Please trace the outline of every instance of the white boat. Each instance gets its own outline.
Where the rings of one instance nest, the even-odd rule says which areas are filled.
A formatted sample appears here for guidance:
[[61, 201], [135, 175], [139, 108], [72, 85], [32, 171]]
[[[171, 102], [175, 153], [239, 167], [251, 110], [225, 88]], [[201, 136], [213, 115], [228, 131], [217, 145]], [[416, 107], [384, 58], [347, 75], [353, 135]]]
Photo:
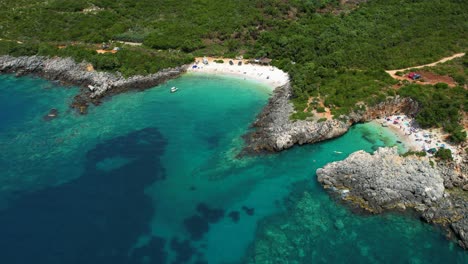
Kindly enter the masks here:
[[173, 93], [179, 90], [177, 89], [179, 88], [174, 87], [173, 86], [170, 90], [171, 93]]

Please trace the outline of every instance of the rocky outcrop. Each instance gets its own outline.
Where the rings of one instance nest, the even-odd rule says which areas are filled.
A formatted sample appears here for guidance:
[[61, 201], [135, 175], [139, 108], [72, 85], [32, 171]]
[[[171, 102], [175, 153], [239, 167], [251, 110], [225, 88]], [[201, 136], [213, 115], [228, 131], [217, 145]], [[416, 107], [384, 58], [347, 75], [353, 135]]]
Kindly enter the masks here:
[[[75, 85], [81, 87], [80, 94], [76, 96], [72, 106], [80, 110], [84, 114], [89, 103], [98, 104], [101, 102], [102, 98], [131, 90], [146, 89], [157, 85], [166, 81], [177, 77], [186, 71], [187, 66], [172, 68], [163, 70], [157, 73], [144, 76], [133, 76], [127, 79], [118, 73], [114, 74], [105, 72], [88, 71], [87, 67], [89, 64], [85, 62], [81, 63], [76, 63], [72, 58], [49, 58], [41, 56], [18, 57], [6, 56], [0, 56], [0, 73], [16, 73], [17, 76], [28, 74], [34, 74], [49, 80], [58, 81], [66, 85]], [[89, 84], [93, 87], [92, 91], [88, 88]]]
[[334, 188], [335, 190], [344, 193], [349, 199], [354, 198], [362, 200], [364, 208], [370, 211], [379, 213], [386, 209], [398, 207], [404, 207], [417, 205], [425, 207], [429, 205], [443, 197], [444, 189], [443, 179], [439, 171], [431, 167], [427, 160], [414, 157], [408, 158], [404, 158], [399, 156], [396, 148], [380, 148], [372, 155], [364, 151], [359, 151], [352, 154], [344, 161], [331, 163], [321, 169], [317, 170], [318, 181], [323, 184], [325, 188]]
[[414, 115], [418, 110], [418, 104], [413, 100], [408, 98], [392, 97], [381, 103], [369, 108], [364, 111], [354, 112], [346, 116], [342, 116], [338, 119], [327, 120], [323, 122], [300, 120], [291, 120], [290, 117], [294, 112], [294, 108], [290, 100], [292, 94], [290, 84], [276, 88], [273, 95], [264, 109], [258, 116], [252, 126], [252, 130], [244, 137], [248, 146], [244, 149], [248, 153], [271, 152], [280, 151], [291, 147], [296, 144], [300, 145], [308, 143], [313, 143], [337, 137], [347, 132], [350, 126], [355, 123], [369, 121], [376, 118], [401, 113], [401, 114]]
[[365, 111], [358, 113], [360, 123], [361, 122], [366, 121], [370, 121], [376, 119], [381, 118], [392, 115], [399, 114], [405, 114], [409, 116], [414, 116], [419, 110], [419, 106], [417, 102], [410, 98], [402, 98], [398, 96], [394, 96], [396, 97], [391, 97], [384, 101], [374, 106], [370, 107]]
[[465, 151], [459, 153], [460, 157], [461, 157], [460, 162], [444, 162], [442, 166], [438, 167], [444, 179], [444, 183], [445, 187], [449, 189], [456, 188], [461, 188], [466, 191], [468, 191], [468, 153]]
[[396, 148], [381, 148], [372, 155], [363, 151], [355, 152], [343, 161], [328, 164], [323, 168], [317, 170], [317, 180], [328, 190], [354, 205], [373, 213], [379, 213], [389, 209], [402, 209], [411, 208], [418, 212], [422, 218], [428, 222], [443, 226], [447, 230], [452, 233], [462, 247], [468, 250], [468, 204], [467, 193], [459, 189], [455, 191], [448, 191], [444, 185], [444, 174], [448, 170], [442, 165], [431, 165], [428, 159], [414, 156], [402, 157], [398, 155]]
[[292, 147], [295, 143], [299, 145], [321, 141], [339, 136], [345, 133], [348, 129], [350, 125], [344, 122], [337, 120], [329, 120], [321, 123], [306, 121], [291, 121], [290, 117], [294, 110], [292, 105], [289, 100], [291, 96], [291, 89], [289, 84], [276, 88], [273, 95], [266, 106], [257, 118], [253, 125], [253, 131], [245, 136], [247, 144], [247, 151], [256, 153], [264, 151], [271, 152], [280, 151]]

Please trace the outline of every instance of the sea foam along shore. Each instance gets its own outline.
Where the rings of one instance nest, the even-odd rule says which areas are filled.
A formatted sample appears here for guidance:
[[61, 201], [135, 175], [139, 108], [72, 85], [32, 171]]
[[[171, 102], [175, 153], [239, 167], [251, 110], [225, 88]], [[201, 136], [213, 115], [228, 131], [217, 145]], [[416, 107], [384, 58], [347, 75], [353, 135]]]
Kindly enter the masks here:
[[[228, 75], [244, 79], [248, 79], [258, 81], [266, 84], [274, 88], [285, 85], [289, 82], [289, 75], [276, 67], [248, 63], [248, 60], [242, 59], [232, 59], [220, 58], [206, 57], [204, 58], [196, 58], [194, 63], [187, 69], [187, 72], [204, 73], [216, 75]], [[207, 64], [203, 63], [204, 59]], [[232, 61], [232, 65], [228, 62]]]

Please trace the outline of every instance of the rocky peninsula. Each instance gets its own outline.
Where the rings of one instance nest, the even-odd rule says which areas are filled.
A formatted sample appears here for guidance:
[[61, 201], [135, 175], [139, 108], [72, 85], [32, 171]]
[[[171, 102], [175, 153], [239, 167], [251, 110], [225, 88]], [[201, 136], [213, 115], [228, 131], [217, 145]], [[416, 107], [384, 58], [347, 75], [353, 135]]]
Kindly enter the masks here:
[[186, 72], [188, 66], [184, 65], [179, 67], [171, 68], [162, 70], [156, 73], [145, 76], [138, 75], [127, 78], [118, 73], [99, 72], [92, 69], [89, 64], [85, 62], [77, 63], [71, 58], [51, 58], [40, 56], [32, 56], [14, 57], [8, 56], [0, 56], [0, 73], [14, 73], [18, 76], [30, 74], [39, 76], [48, 80], [54, 81], [58, 81], [65, 85], [74, 85], [80, 87], [80, 93], [74, 99], [72, 106], [84, 115], [89, 104], [100, 104], [104, 98], [131, 90], [140, 90], [150, 88], [162, 83], [170, 79], [174, 79]]
[[373, 106], [359, 112], [354, 112], [345, 116], [341, 116], [337, 119], [329, 119], [323, 122], [304, 120], [291, 120], [291, 116], [295, 110], [290, 100], [292, 96], [291, 84], [287, 84], [276, 88], [268, 103], [252, 125], [252, 131], [245, 136], [247, 144], [245, 151], [249, 153], [270, 152], [277, 152], [291, 147], [296, 144], [300, 145], [318, 142], [337, 137], [347, 132], [350, 127], [355, 123], [369, 121], [377, 118], [395, 114], [401, 114], [412, 115], [416, 114], [419, 109], [417, 102], [409, 98], [394, 97], [390, 97], [385, 101]]
[[405, 157], [398, 155], [396, 148], [381, 148], [372, 155], [363, 151], [359, 151], [352, 154], [345, 160], [328, 164], [324, 167], [317, 170], [318, 181], [334, 195], [340, 199], [371, 213], [381, 213], [387, 210], [402, 210], [412, 209], [425, 221], [442, 227], [448, 232], [448, 236], [456, 240], [461, 247], [468, 249], [468, 194], [465, 190], [468, 190], [468, 160], [465, 154], [462, 164], [456, 164], [441, 162], [435, 162], [426, 157], [420, 157], [413, 155]]

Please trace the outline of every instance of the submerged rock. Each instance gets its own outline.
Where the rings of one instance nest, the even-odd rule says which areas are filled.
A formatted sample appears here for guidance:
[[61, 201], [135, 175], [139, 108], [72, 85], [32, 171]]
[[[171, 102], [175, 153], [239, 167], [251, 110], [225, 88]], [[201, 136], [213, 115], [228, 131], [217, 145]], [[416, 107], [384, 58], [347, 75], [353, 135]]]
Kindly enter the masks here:
[[238, 211], [233, 211], [228, 214], [228, 215], [234, 223], [237, 223], [240, 219], [240, 212]]
[[196, 209], [199, 214], [208, 222], [211, 223], [215, 223], [219, 221], [223, 218], [225, 213], [223, 209], [216, 208], [212, 208], [208, 207], [205, 203], [199, 203]]
[[243, 209], [245, 213], [250, 216], [254, 215], [255, 209], [256, 208], [250, 208], [246, 206], [242, 206], [242, 211]]
[[468, 239], [465, 235], [468, 231], [468, 202], [465, 195], [447, 194], [444, 185], [443, 168], [433, 167], [429, 162], [428, 158], [412, 156], [404, 157], [399, 156], [396, 148], [380, 148], [373, 155], [360, 150], [352, 154], [345, 160], [328, 164], [323, 168], [317, 170], [317, 179], [325, 188], [336, 194], [340, 195], [342, 199], [373, 213], [380, 213], [385, 210], [392, 209], [404, 210], [408, 208], [413, 208], [428, 222], [443, 226], [450, 232], [454, 232], [460, 245], [468, 249]]
[[205, 233], [209, 231], [209, 222], [205, 219], [202, 217], [198, 215], [194, 215], [190, 217], [185, 219], [183, 223], [187, 231], [188, 231], [190, 235], [192, 240], [199, 240], [203, 237]]

